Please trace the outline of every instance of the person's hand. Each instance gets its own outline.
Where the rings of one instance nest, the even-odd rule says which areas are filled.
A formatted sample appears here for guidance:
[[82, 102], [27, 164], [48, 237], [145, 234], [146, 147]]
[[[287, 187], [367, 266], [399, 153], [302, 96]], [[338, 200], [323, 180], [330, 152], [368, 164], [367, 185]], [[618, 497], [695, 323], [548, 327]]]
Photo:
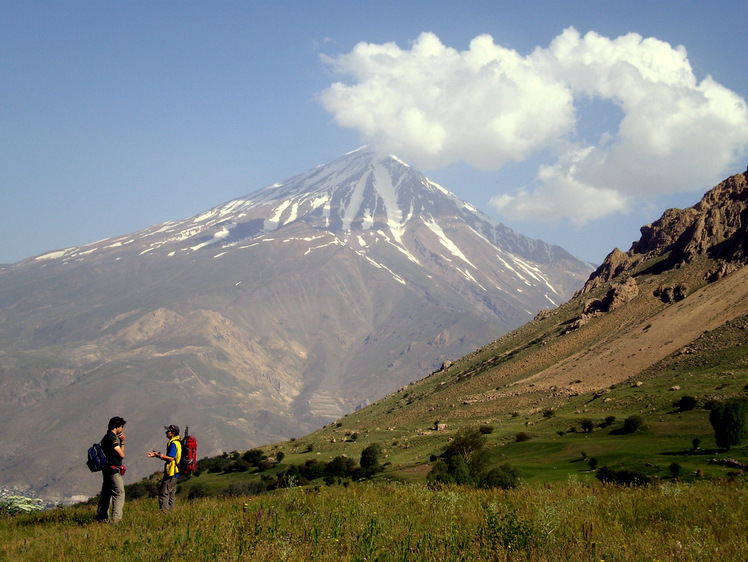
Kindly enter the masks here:
[[124, 433], [120, 433], [118, 437], [119, 437], [120, 443], [120, 445], [124, 445], [125, 443], [125, 435]]

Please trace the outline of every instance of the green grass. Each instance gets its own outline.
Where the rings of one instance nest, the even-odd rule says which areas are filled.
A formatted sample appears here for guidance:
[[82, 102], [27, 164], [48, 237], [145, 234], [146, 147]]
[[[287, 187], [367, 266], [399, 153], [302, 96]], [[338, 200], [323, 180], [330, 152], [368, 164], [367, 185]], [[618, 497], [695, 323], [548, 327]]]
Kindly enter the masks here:
[[459, 487], [428, 488], [422, 485], [355, 483], [345, 487], [294, 488], [256, 496], [209, 498], [179, 502], [174, 513], [161, 514], [154, 499], [127, 501], [123, 521], [115, 526], [94, 523], [94, 507], [84, 505], [0, 520], [0, 558], [11, 561], [40, 560], [262, 560], [580, 560], [742, 560], [748, 547], [744, 518], [748, 489], [743, 483], [674, 483], [636, 488], [570, 482], [524, 486], [512, 491], [488, 491]]

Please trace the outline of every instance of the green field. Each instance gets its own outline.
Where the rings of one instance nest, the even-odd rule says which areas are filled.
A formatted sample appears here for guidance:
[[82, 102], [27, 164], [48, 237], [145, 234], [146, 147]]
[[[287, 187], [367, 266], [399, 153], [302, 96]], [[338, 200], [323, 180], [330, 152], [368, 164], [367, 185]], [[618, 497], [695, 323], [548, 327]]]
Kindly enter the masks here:
[[123, 522], [116, 525], [94, 523], [95, 507], [86, 505], [0, 519], [0, 558], [11, 561], [36, 560], [276, 560], [580, 560], [743, 560], [748, 547], [745, 520], [748, 489], [743, 483], [725, 482], [668, 483], [635, 488], [571, 482], [524, 486], [508, 491], [449, 486], [431, 489], [423, 485], [361, 482], [346, 486], [295, 488], [254, 496], [224, 496], [179, 502], [176, 511], [162, 516], [154, 499], [127, 501]]

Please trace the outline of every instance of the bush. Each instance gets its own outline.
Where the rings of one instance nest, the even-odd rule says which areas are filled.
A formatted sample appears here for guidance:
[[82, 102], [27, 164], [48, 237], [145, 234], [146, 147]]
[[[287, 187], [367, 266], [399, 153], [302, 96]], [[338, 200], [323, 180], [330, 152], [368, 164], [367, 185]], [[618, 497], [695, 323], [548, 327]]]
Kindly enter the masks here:
[[615, 421], [616, 420], [615, 416], [610, 415], [606, 417], [602, 425], [602, 427], [608, 427], [612, 425]]
[[583, 419], [580, 423], [581, 428], [584, 433], [591, 433], [594, 427], [594, 422], [590, 419]]
[[529, 440], [533, 437], [531, 435], [525, 432], [520, 432], [515, 436], [516, 442], [524, 442]]
[[487, 472], [480, 480], [480, 487], [488, 489], [493, 488], [509, 489], [517, 487], [521, 480], [519, 473], [516, 469], [507, 464], [504, 464]]
[[158, 485], [156, 481], [151, 479], [145, 479], [138, 482], [125, 486], [125, 490], [126, 498], [130, 499], [147, 498], [152, 498], [157, 496], [158, 489]]
[[544, 410], [543, 410], [542, 414], [544, 418], [548, 419], [554, 416], [555, 412], [552, 408], [548, 408]]
[[489, 425], [484, 425], [479, 428], [480, 433], [485, 435], [490, 434], [494, 431], [494, 427]]
[[642, 417], [637, 415], [632, 415], [627, 418], [624, 422], [623, 429], [623, 433], [632, 433], [636, 431], [644, 426], [644, 421]]
[[352, 459], [339, 456], [331, 460], [325, 467], [324, 472], [327, 475], [335, 477], [348, 477], [352, 476], [357, 464]]
[[678, 478], [681, 472], [681, 465], [675, 462], [674, 462], [669, 465], [669, 470], [671, 474], [674, 478]]
[[637, 486], [651, 483], [651, 478], [640, 472], [624, 468], [617, 470], [611, 468], [607, 466], [604, 466], [597, 471], [596, 478], [602, 482], [607, 483], [612, 483], [620, 485]]
[[588, 465], [590, 470], [595, 470], [598, 464], [598, 460], [595, 458], [593, 457], [588, 459]]
[[312, 481], [323, 476], [326, 466], [326, 464], [315, 459], [307, 461], [300, 468], [300, 472], [303, 477], [308, 480]]
[[697, 406], [697, 399], [691, 396], [684, 395], [678, 400], [673, 403], [674, 408], [681, 412], [693, 410]]
[[208, 497], [212, 495], [209, 489], [204, 485], [199, 483], [192, 487], [188, 495], [188, 499], [191, 500], [199, 498]]
[[44, 510], [44, 506], [41, 499], [17, 495], [0, 498], [0, 517], [9, 516], [13, 516], [25, 513], [31, 513]]

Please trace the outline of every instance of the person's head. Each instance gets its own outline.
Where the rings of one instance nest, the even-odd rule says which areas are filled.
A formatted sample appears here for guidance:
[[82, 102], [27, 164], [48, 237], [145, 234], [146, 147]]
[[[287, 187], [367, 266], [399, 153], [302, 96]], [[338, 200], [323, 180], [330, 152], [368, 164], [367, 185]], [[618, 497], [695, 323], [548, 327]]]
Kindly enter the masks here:
[[179, 434], [180, 430], [178, 426], [173, 424], [164, 427], [168, 436], [170, 433], [172, 437], [180, 435]]
[[118, 428], [122, 427], [126, 424], [126, 420], [118, 416], [110, 418], [108, 425], [108, 431], [112, 431]]

